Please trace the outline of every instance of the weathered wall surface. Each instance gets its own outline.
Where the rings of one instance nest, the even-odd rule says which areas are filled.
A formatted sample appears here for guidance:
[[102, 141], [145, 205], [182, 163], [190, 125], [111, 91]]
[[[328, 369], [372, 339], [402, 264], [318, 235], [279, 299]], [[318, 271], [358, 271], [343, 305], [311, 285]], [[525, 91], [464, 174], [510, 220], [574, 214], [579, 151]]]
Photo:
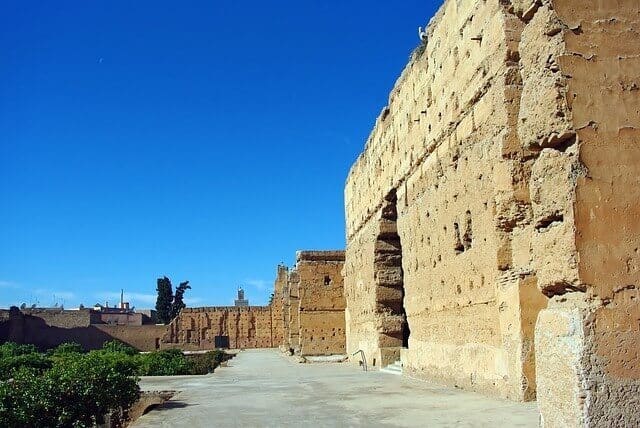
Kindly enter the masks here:
[[[545, 1], [532, 16], [523, 35], [521, 45], [538, 43], [537, 39], [545, 39], [534, 29], [551, 28], [552, 52], [542, 52], [557, 78], [556, 92], [562, 114], [553, 124], [540, 124], [566, 141], [547, 145], [535, 162], [532, 180], [535, 221], [545, 226], [532, 242], [541, 290], [551, 298], [549, 308], [541, 313], [536, 328], [536, 354], [538, 365], [538, 394], [543, 426], [640, 426], [640, 388], [640, 285], [640, 207], [640, 9], [640, 3], [632, 0], [581, 2], [573, 0]], [[524, 79], [531, 105], [544, 101], [538, 94], [541, 78]]]
[[288, 320], [285, 320], [288, 335], [287, 344], [288, 349], [296, 353], [299, 353], [300, 347], [300, 341], [299, 337], [300, 333], [299, 312], [300, 306], [299, 295], [300, 279], [297, 271], [295, 268], [290, 271], [288, 281], [288, 288], [289, 292], [288, 297]]
[[274, 290], [271, 304], [272, 328], [273, 346], [279, 346], [284, 343], [285, 333], [285, 293], [288, 293], [287, 280], [288, 282], [288, 268], [283, 265], [278, 265], [276, 277], [274, 284]]
[[106, 325], [97, 324], [90, 326], [96, 331], [98, 336], [106, 335], [112, 339], [109, 340], [117, 340], [129, 345], [141, 351], [154, 351], [162, 348], [161, 340], [167, 334], [168, 326], [164, 325]]
[[422, 54], [417, 53], [399, 78], [362, 154], [350, 171], [345, 191], [348, 242], [345, 272], [348, 329], [347, 340], [348, 353], [363, 349], [371, 363], [386, 364], [385, 351], [403, 347], [402, 358], [405, 371], [413, 376], [427, 378], [516, 399], [530, 399], [534, 393], [532, 321], [525, 325], [520, 313], [533, 311], [532, 320], [545, 303], [543, 297], [533, 293], [534, 299], [521, 300], [520, 295], [536, 289], [529, 256], [518, 251], [527, 247], [526, 228], [531, 229], [528, 205], [528, 154], [515, 147], [520, 80], [515, 33], [520, 22], [498, 2], [463, 2], [447, 1], [429, 26], [429, 41]]
[[280, 345], [273, 340], [271, 307], [249, 306], [247, 307], [212, 307], [190, 308], [183, 309], [178, 316], [169, 325], [168, 331], [162, 341], [162, 347], [176, 347], [185, 350], [215, 349], [215, 336], [227, 336], [229, 340], [229, 347], [234, 349], [251, 348], [268, 348]]
[[344, 263], [344, 251], [302, 251], [297, 254], [296, 270], [299, 277], [299, 342], [301, 355], [328, 355], [345, 353], [345, 323], [344, 312], [346, 304], [343, 292], [344, 288], [342, 274]]
[[[550, 427], [560, 424], [608, 423], [638, 404], [638, 329], [638, 186], [639, 44], [638, 33], [639, 5], [637, 1], [599, 2], [503, 0], [463, 2], [447, 0], [430, 24], [424, 53], [417, 52], [401, 75], [366, 144], [365, 150], [351, 169], [345, 188], [347, 239], [345, 274], [347, 351], [364, 350], [370, 362], [387, 363], [385, 356], [400, 348], [404, 369], [409, 374], [520, 400], [534, 399], [537, 387], [543, 418]], [[552, 306], [543, 312], [533, 333], [538, 313], [547, 306], [550, 297]], [[608, 397], [616, 397], [619, 403], [610, 407]], [[554, 373], [565, 373], [561, 383]], [[536, 354], [539, 374], [536, 388]]]
[[74, 342], [79, 344], [87, 350], [101, 348], [106, 341], [119, 340], [141, 351], [150, 351], [158, 349], [161, 339], [167, 330], [167, 326], [146, 325], [140, 326], [113, 326], [102, 324], [90, 324], [91, 318], [96, 314], [91, 314], [89, 310], [81, 311], [47, 310], [27, 310], [21, 311], [17, 309], [0, 313], [0, 342], [8, 341], [25, 344], [32, 344], [41, 349], [49, 349], [66, 342]]

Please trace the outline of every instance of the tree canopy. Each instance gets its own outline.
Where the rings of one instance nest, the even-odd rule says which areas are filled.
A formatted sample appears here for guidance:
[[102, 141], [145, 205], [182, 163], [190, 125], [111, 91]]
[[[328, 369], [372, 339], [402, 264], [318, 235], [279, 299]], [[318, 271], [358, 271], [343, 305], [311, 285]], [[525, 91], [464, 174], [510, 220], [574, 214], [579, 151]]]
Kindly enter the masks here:
[[181, 282], [177, 288], [174, 295], [172, 285], [170, 279], [165, 276], [162, 278], [157, 278], [157, 294], [156, 308], [158, 321], [165, 324], [169, 323], [174, 318], [179, 314], [182, 309], [186, 307], [184, 300], [184, 294], [187, 289], [192, 289], [188, 281]]

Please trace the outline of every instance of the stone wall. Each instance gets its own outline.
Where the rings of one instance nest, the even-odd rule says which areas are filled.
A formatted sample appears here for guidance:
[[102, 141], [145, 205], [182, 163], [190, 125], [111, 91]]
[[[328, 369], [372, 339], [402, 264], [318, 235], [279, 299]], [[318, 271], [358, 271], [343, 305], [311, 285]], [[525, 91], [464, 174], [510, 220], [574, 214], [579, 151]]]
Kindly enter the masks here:
[[344, 287], [342, 273], [344, 262], [344, 251], [298, 251], [295, 266], [289, 273], [282, 297], [285, 329], [284, 340], [281, 345], [281, 350], [305, 356], [345, 354], [345, 328], [344, 311], [346, 304], [343, 293]]
[[167, 333], [168, 329], [166, 325], [112, 325], [97, 324], [90, 326], [97, 332], [99, 337], [106, 335], [112, 339], [109, 340], [118, 340], [132, 347], [141, 351], [152, 351], [162, 349], [162, 339]]
[[538, 390], [542, 415], [547, 424], [608, 423], [638, 405], [638, 265], [638, 180], [639, 70], [638, 1], [601, 2], [500, 0], [463, 2], [447, 0], [428, 27], [428, 43], [418, 49], [396, 83], [362, 153], [350, 171], [345, 189], [347, 247], [345, 269], [347, 352], [364, 351], [370, 363], [385, 365], [400, 354], [406, 374], [518, 400], [534, 399]]
[[296, 270], [299, 277], [299, 339], [300, 355], [329, 355], [345, 353], [345, 327], [344, 312], [346, 304], [343, 292], [344, 288], [342, 274], [344, 263], [344, 251], [302, 251], [297, 254]]
[[285, 347], [295, 353], [299, 353], [300, 347], [299, 332], [300, 334], [299, 313], [300, 306], [299, 303], [299, 293], [300, 281], [298, 271], [294, 268], [289, 272], [288, 285], [288, 317], [285, 321], [287, 332], [287, 343]]
[[279, 346], [284, 342], [285, 334], [285, 293], [288, 293], [287, 280], [288, 282], [288, 268], [283, 265], [278, 265], [276, 277], [274, 284], [274, 290], [270, 305], [271, 309], [272, 318], [273, 340], [274, 346]]
[[124, 326], [113, 326], [102, 324], [92, 324], [91, 320], [96, 315], [88, 310], [74, 311], [39, 309], [21, 311], [16, 308], [10, 311], [0, 311], [0, 342], [9, 341], [24, 344], [32, 344], [41, 349], [49, 349], [66, 342], [74, 342], [80, 344], [83, 348], [88, 350], [101, 348], [106, 341], [119, 340], [141, 351], [151, 351], [159, 348], [161, 339], [167, 331], [167, 326], [160, 325]]
[[[540, 226], [532, 242], [538, 286], [551, 299], [548, 308], [540, 313], [536, 328], [536, 353], [539, 403], [543, 426], [640, 426], [640, 304], [640, 206], [640, 2], [632, 0], [581, 2], [574, 0], [556, 0], [543, 3], [528, 20], [519, 45], [529, 53], [522, 61], [530, 71], [522, 76], [529, 107], [520, 116], [541, 109], [537, 104], [548, 104], [540, 92], [542, 84], [562, 102], [557, 110], [563, 113], [555, 123], [533, 122], [537, 126], [522, 127], [521, 133], [533, 129], [530, 144], [545, 130], [550, 136], [540, 144], [543, 149], [533, 165], [531, 192], [535, 225]], [[543, 27], [552, 29], [553, 50], [546, 48], [540, 32]], [[558, 85], [548, 77], [555, 69]], [[538, 66], [543, 59], [549, 64], [547, 68]]]
[[[276, 347], [280, 344], [274, 341], [272, 322], [272, 311], [270, 306], [224, 307], [211, 307], [189, 308], [183, 309], [180, 313], [169, 325], [168, 331], [162, 341], [162, 348], [176, 347], [185, 350], [195, 350], [214, 349], [216, 336], [228, 337], [229, 348], [235, 349], [252, 348], [265, 348]], [[276, 337], [281, 337], [281, 333], [276, 333]]]

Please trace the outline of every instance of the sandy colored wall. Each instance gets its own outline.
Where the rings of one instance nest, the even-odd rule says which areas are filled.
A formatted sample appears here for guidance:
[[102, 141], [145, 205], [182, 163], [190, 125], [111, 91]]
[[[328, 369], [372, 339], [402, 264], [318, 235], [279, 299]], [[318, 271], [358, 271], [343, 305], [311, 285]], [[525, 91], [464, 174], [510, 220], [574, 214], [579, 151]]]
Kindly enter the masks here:
[[[522, 401], [538, 397], [543, 426], [601, 426], [620, 422], [637, 425], [639, 364], [638, 293], [640, 218], [638, 208], [640, 98], [639, 35], [640, 4], [633, 0], [581, 2], [572, 0], [448, 1], [430, 23], [424, 53], [417, 52], [400, 76], [366, 144], [365, 149], [351, 169], [345, 189], [347, 243], [345, 281], [348, 353], [362, 348], [370, 362], [399, 347], [406, 373]], [[398, 335], [409, 331], [408, 342]], [[393, 264], [401, 256], [401, 270]]]
[[[541, 313], [536, 328], [539, 398], [543, 426], [640, 426], [640, 329], [639, 282], [640, 212], [638, 206], [640, 193], [640, 2], [628, 0], [583, 3], [573, 0], [546, 1], [533, 15], [528, 27], [553, 24], [561, 30], [552, 37], [558, 47], [549, 58], [559, 77], [559, 99], [565, 106], [565, 133], [570, 136], [566, 143], [543, 150], [534, 166], [536, 185], [534, 212], [538, 221], [549, 225], [532, 242], [539, 261], [539, 288], [551, 297], [549, 308]], [[525, 82], [532, 104], [541, 100], [534, 95], [540, 86], [535, 78]], [[566, 258], [564, 264], [557, 263], [559, 254]]]
[[299, 331], [300, 355], [328, 355], [345, 353], [345, 316], [344, 312], [346, 304], [343, 292], [344, 288], [342, 273], [344, 262], [344, 251], [298, 252], [296, 267], [299, 277]]
[[[406, 374], [520, 400], [533, 399], [535, 392], [533, 330], [531, 321], [523, 322], [522, 313], [533, 319], [546, 302], [538, 292], [528, 249], [532, 229], [528, 185], [531, 166], [530, 153], [517, 146], [517, 119], [521, 89], [517, 49], [521, 21], [498, 2], [447, 2], [428, 26], [429, 40], [422, 54], [416, 53], [399, 78], [366, 144], [365, 150], [351, 169], [345, 189], [347, 228], [347, 254], [345, 276], [347, 299], [347, 352], [364, 349], [370, 363], [385, 364], [384, 350], [401, 347], [400, 326], [405, 321], [411, 333], [401, 355]], [[406, 313], [393, 309], [381, 292], [390, 268], [380, 271], [380, 261], [389, 251], [383, 238], [390, 226], [400, 239], [390, 245], [401, 247], [401, 273], [404, 290], [394, 289]], [[384, 218], [385, 200], [391, 191], [395, 192], [397, 217], [391, 227]], [[523, 294], [533, 295], [532, 299], [520, 299]]]
[[101, 332], [116, 340], [123, 342], [141, 351], [152, 351], [161, 349], [161, 341], [167, 332], [167, 326], [163, 325], [103, 325], [97, 324], [92, 326], [96, 330]]
[[299, 311], [300, 307], [299, 291], [300, 283], [299, 274], [295, 268], [290, 271], [288, 281], [288, 319], [284, 321], [287, 325], [287, 330], [288, 334], [287, 343], [288, 349], [294, 352], [299, 352], [300, 346], [300, 342], [299, 338], [300, 332]]
[[141, 326], [112, 326], [101, 324], [89, 324], [90, 316], [89, 311], [35, 310], [26, 310], [22, 312], [16, 309], [9, 317], [4, 317], [4, 321], [0, 320], [0, 342], [9, 341], [27, 344], [32, 344], [41, 349], [49, 349], [67, 342], [75, 342], [88, 350], [101, 348], [106, 341], [119, 340], [141, 351], [151, 351], [157, 349], [161, 339], [167, 330], [166, 326], [145, 325]]
[[270, 307], [262, 307], [251, 306], [247, 307], [215, 307], [187, 308], [182, 310], [179, 316], [170, 323], [168, 332], [162, 341], [162, 347], [178, 347], [186, 350], [215, 349], [215, 336], [229, 336], [229, 348], [239, 349], [248, 348], [267, 348], [279, 346], [273, 339], [272, 330], [272, 315]]
[[272, 334], [274, 346], [280, 346], [284, 343], [285, 337], [285, 293], [288, 293], [287, 280], [288, 282], [288, 270], [286, 266], [282, 265], [278, 265], [277, 269], [276, 278], [274, 284], [274, 290], [271, 307], [272, 325]]

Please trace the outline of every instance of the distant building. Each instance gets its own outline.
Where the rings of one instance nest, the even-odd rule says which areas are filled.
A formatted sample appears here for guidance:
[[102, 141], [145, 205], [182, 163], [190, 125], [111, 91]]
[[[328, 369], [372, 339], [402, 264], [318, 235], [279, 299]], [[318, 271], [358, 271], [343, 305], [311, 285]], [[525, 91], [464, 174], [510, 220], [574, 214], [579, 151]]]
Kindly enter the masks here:
[[240, 287], [237, 292], [237, 298], [235, 301], [235, 306], [238, 307], [244, 307], [249, 306], [249, 304], [248, 300], [244, 298], [244, 291], [242, 287]]
[[139, 311], [135, 311], [135, 308], [130, 306], [129, 302], [124, 302], [124, 291], [121, 290], [120, 302], [118, 307], [109, 307], [109, 303], [106, 301], [104, 306], [98, 303], [95, 304], [92, 310], [95, 313], [99, 315], [101, 323], [113, 325], [134, 325], [155, 324], [155, 311], [149, 310], [149, 314]]

